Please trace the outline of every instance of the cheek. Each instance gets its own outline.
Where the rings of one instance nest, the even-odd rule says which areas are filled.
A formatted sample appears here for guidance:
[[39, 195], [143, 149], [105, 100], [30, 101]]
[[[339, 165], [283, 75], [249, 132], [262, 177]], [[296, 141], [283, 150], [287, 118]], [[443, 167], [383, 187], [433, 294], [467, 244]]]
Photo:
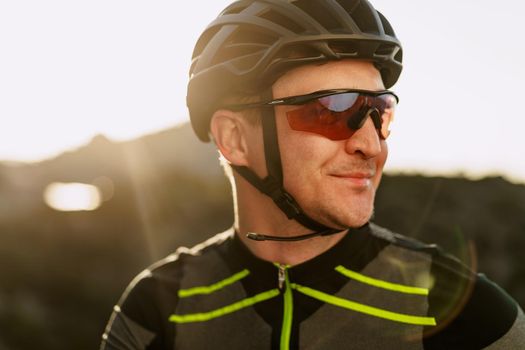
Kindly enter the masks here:
[[293, 135], [289, 135], [282, 138], [279, 143], [280, 148], [283, 171], [285, 175], [285, 180], [294, 178], [299, 179], [308, 173], [308, 169], [314, 165], [314, 156], [312, 150], [309, 146], [309, 144], [305, 142], [304, 138], [298, 138]]
[[281, 118], [278, 122], [279, 147], [280, 149], [285, 183], [285, 187], [290, 189], [297, 184], [303, 183], [309, 179], [311, 180], [319, 174], [322, 167], [323, 155], [328, 152], [330, 146], [323, 144], [327, 141], [323, 138], [313, 134], [291, 130], [285, 118]]

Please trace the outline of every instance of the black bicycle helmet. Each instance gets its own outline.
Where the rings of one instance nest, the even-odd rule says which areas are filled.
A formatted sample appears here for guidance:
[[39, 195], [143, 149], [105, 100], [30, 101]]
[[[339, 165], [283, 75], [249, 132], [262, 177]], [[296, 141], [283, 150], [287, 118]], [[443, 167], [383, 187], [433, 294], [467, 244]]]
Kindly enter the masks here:
[[352, 58], [372, 61], [380, 71], [385, 87], [389, 88], [398, 80], [402, 67], [402, 49], [389, 22], [365, 0], [239, 0], [227, 7], [205, 30], [198, 40], [193, 53], [187, 97], [187, 103], [193, 128], [200, 140], [209, 141], [209, 124], [213, 113], [225, 97], [235, 93], [256, 93], [272, 84], [286, 71], [301, 65], [322, 61]]
[[[356, 59], [372, 61], [380, 71], [385, 87], [389, 88], [398, 80], [402, 67], [402, 49], [388, 21], [365, 0], [239, 0], [230, 5], [206, 29], [199, 39], [194, 50], [188, 87], [187, 103], [193, 128], [199, 138], [203, 141], [209, 141], [210, 121], [214, 111], [222, 107], [225, 98], [236, 95], [242, 96], [256, 94], [271, 100], [271, 85], [286, 71], [302, 65], [331, 60]], [[268, 176], [262, 180], [250, 168], [232, 165], [233, 169], [255, 187], [271, 198], [287, 217], [314, 231], [310, 234], [292, 237], [269, 236], [249, 233], [248, 237], [257, 240], [270, 240], [290, 241], [337, 233], [342, 230], [325, 226], [308, 216], [291, 195], [284, 189], [282, 168], [273, 109], [266, 108], [261, 111], [265, 159]]]

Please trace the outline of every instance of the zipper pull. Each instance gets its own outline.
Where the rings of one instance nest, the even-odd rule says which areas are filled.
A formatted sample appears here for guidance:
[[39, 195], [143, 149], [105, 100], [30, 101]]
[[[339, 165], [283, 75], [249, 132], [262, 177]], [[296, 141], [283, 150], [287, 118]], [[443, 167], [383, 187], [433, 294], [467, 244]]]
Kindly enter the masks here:
[[278, 286], [280, 290], [282, 290], [285, 282], [285, 272], [286, 266], [279, 264], [278, 267]]

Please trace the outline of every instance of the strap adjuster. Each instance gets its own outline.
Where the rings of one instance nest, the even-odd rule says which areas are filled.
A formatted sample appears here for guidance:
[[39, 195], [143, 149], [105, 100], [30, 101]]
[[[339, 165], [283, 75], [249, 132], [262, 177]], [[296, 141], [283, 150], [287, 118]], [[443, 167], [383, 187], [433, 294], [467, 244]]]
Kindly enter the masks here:
[[279, 189], [271, 193], [271, 197], [276, 204], [286, 215], [288, 219], [292, 219], [298, 216], [301, 212], [300, 208], [295, 200], [290, 194], [283, 190]]

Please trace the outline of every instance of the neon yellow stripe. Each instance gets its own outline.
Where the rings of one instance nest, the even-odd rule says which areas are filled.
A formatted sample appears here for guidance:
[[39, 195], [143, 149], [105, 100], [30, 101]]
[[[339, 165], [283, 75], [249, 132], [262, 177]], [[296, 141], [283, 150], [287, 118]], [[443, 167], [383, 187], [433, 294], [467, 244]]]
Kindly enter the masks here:
[[178, 291], [178, 296], [181, 298], [187, 297], [199, 294], [210, 294], [216, 291], [234, 283], [240, 280], [250, 274], [249, 270], [245, 269], [223, 280], [213, 284], [209, 286], [203, 286], [195, 287], [187, 289], [182, 289]]
[[272, 298], [280, 294], [279, 289], [274, 289], [258, 294], [250, 298], [247, 298], [233, 304], [208, 312], [191, 314], [181, 315], [174, 314], [169, 317], [169, 322], [180, 323], [199, 322], [206, 321], [229, 314], [244, 308], [255, 304]]
[[422, 295], [429, 295], [429, 290], [425, 288], [413, 287], [389, 282], [369, 277], [358, 273], [348, 269], [340, 265], [335, 268], [335, 270], [347, 277], [356, 280], [365, 284], [371, 285], [380, 288], [390, 290], [402, 293]]
[[293, 309], [293, 305], [292, 292], [289, 280], [288, 274], [288, 270], [285, 268], [285, 281], [284, 304], [284, 308], [283, 321], [281, 333], [280, 350], [289, 350], [289, 346], [290, 342], [292, 321]]
[[415, 316], [393, 312], [373, 307], [348, 300], [337, 297], [303, 286], [295, 284], [292, 284], [292, 288], [304, 294], [324, 302], [337, 306], [373, 316], [398, 322], [417, 325], [422, 325], [435, 326], [436, 322], [434, 317], [427, 317]]

